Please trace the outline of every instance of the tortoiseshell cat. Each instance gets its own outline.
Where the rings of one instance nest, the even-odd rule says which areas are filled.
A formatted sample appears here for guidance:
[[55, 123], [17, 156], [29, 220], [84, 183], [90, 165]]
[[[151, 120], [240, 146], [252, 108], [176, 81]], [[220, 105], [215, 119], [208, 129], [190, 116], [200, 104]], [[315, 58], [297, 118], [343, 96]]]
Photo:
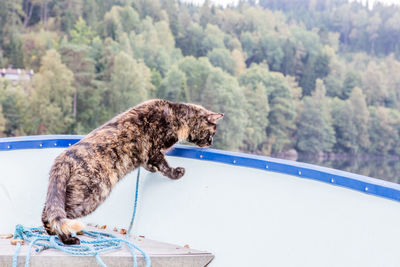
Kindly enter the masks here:
[[52, 235], [57, 234], [62, 242], [66, 244], [79, 244], [80, 240], [70, 234], [78, 232], [84, 228], [83, 223], [73, 219], [87, 215], [95, 210], [107, 197], [115, 184], [128, 173], [138, 167], [142, 166], [147, 170], [153, 172], [159, 171], [164, 175], [172, 179], [179, 179], [184, 175], [185, 169], [181, 167], [173, 168], [169, 166], [164, 156], [165, 152], [174, 144], [180, 140], [186, 140], [201, 147], [207, 147], [211, 145], [216, 129], [216, 122], [222, 118], [223, 114], [211, 112], [200, 106], [191, 104], [177, 103], [157, 99], [145, 102], [132, 108], [116, 117], [90, 133], [77, 143], [64, 151], [57, 157], [50, 171], [49, 183], [46, 201], [42, 215], [42, 222], [47, 232]]

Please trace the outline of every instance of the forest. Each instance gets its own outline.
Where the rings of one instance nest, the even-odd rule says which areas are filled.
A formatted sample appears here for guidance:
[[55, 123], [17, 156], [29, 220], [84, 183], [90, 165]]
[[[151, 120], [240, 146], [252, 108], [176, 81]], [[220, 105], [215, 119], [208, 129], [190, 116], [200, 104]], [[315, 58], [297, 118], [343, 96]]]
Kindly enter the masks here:
[[169, 0], [1, 0], [0, 19], [0, 68], [18, 68], [34, 71], [32, 78], [15, 82], [0, 77], [0, 137], [45, 134], [86, 134], [119, 113], [147, 99], [156, 98], [195, 103], [225, 114], [215, 139], [215, 148], [266, 155], [293, 152], [315, 155], [334, 153], [386, 155], [400, 155], [400, 7], [376, 4], [371, 8], [356, 2], [344, 0], [274, 0], [242, 1], [236, 6], [219, 7], [207, 1], [199, 6], [189, 3]]

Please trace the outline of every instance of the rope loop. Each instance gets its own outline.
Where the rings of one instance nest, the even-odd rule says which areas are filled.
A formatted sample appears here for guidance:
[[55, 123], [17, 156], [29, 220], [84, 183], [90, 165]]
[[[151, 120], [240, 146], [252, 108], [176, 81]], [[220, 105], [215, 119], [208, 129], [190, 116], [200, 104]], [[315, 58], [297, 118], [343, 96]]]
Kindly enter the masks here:
[[[107, 267], [101, 258], [99, 254], [108, 251], [121, 248], [123, 243], [127, 246], [133, 258], [133, 267], [137, 267], [137, 259], [135, 250], [139, 251], [144, 257], [147, 267], [151, 267], [151, 261], [148, 255], [134, 244], [128, 240], [133, 224], [136, 212], [138, 197], [138, 192], [140, 173], [140, 169], [139, 167], [136, 183], [134, 206], [133, 212], [126, 239], [118, 238], [112, 234], [94, 231], [82, 231], [84, 235], [88, 236], [91, 240], [81, 240], [81, 245], [64, 245], [56, 235], [48, 235], [45, 231], [43, 227], [25, 227], [20, 224], [16, 225], [14, 239], [20, 239], [29, 243], [28, 253], [25, 260], [25, 267], [29, 267], [31, 253], [33, 246], [36, 246], [35, 251], [40, 252], [47, 249], [52, 248], [56, 249], [68, 254], [75, 255], [91, 255], [95, 257], [99, 265], [103, 267]], [[21, 242], [17, 242], [15, 251], [12, 262], [12, 267], [18, 267], [18, 257], [21, 246]]]

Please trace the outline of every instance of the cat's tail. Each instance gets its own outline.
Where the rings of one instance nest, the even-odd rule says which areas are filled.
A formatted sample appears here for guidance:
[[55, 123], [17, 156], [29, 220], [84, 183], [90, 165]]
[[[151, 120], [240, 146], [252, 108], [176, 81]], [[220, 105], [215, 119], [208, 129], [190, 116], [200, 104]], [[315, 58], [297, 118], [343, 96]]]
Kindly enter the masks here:
[[70, 176], [69, 164], [61, 163], [56, 163], [52, 168], [50, 172], [50, 176], [45, 206], [42, 215], [42, 220], [44, 227], [49, 234], [57, 234], [63, 243], [67, 243], [71, 244], [78, 243], [79, 239], [71, 237], [71, 234], [74, 234], [80, 231], [85, 227], [83, 223], [77, 220], [67, 218], [65, 207], [67, 181]]

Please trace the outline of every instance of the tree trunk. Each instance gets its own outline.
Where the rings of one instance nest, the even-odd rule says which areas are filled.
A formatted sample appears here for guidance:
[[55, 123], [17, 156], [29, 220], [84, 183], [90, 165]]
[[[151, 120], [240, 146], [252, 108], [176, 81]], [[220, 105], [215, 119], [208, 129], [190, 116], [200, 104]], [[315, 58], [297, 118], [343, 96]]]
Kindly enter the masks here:
[[28, 1], [27, 4], [28, 7], [29, 5], [29, 11], [28, 9], [26, 13], [25, 11], [24, 29], [25, 28], [28, 26], [30, 19], [31, 18], [34, 6], [32, 2], [31, 4], [31, 1]]
[[77, 89], [75, 88], [73, 99], [73, 116], [75, 123], [77, 119]]

